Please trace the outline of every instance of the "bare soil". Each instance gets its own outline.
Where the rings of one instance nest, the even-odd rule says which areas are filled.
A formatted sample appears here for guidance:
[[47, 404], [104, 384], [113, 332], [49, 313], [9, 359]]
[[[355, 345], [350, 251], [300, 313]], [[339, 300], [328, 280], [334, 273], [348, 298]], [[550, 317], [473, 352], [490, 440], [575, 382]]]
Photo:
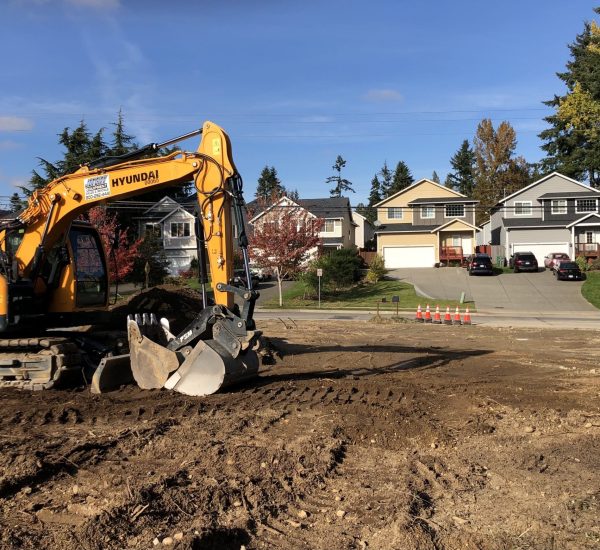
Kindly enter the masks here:
[[0, 548], [142, 549], [167, 546], [184, 549], [296, 548], [341, 549], [583, 549], [600, 547], [600, 332], [502, 329], [357, 322], [310, 322], [275, 321], [260, 324], [279, 356], [253, 383], [207, 398], [191, 398], [166, 391], [143, 391], [133, 387], [97, 397], [84, 390], [39, 392], [0, 390]]

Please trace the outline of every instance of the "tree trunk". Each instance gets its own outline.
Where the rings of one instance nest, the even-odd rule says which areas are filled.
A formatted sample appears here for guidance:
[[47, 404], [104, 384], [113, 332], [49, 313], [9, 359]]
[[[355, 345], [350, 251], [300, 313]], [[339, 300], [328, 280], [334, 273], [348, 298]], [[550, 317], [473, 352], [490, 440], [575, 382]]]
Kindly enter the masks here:
[[277, 278], [279, 294], [279, 306], [281, 307], [283, 306], [282, 293], [282, 281], [281, 274], [279, 269], [278, 267], [276, 271], [277, 275]]

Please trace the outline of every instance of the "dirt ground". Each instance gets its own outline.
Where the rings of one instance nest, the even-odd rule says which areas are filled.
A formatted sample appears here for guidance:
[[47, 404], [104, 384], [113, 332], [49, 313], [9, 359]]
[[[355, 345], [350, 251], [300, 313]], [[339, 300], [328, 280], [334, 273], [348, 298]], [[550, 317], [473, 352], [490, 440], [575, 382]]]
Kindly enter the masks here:
[[39, 392], [0, 390], [0, 548], [141, 549], [170, 546], [183, 549], [297, 548], [340, 549], [575, 549], [600, 548], [600, 332], [502, 329], [343, 321], [295, 323], [287, 320], [261, 323], [261, 328], [281, 355], [275, 365], [265, 366], [255, 383], [205, 398], [191, 398], [165, 391], [144, 391], [131, 387], [98, 397], [86, 390]]

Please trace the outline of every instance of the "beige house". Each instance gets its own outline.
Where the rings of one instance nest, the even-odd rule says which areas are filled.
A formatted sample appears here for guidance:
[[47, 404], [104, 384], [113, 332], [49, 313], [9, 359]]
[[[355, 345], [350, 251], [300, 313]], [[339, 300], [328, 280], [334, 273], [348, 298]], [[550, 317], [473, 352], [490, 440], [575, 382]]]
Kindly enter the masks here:
[[378, 253], [384, 257], [386, 268], [421, 267], [429, 267], [454, 261], [462, 261], [465, 256], [474, 253], [476, 244], [476, 235], [479, 230], [475, 225], [475, 207], [478, 201], [470, 199], [464, 195], [427, 179], [422, 179], [375, 205], [377, 209], [376, 233]]

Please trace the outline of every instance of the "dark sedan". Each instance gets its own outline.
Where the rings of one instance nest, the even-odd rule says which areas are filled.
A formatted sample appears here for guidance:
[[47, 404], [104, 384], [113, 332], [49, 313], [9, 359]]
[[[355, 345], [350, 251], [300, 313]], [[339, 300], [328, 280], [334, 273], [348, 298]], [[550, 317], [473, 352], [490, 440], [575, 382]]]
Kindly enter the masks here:
[[557, 266], [554, 271], [557, 280], [583, 280], [585, 276], [580, 269], [577, 263], [568, 261], [562, 261]]
[[475, 254], [469, 258], [469, 261], [467, 265], [467, 269], [470, 276], [477, 274], [493, 275], [493, 266], [491, 258], [486, 254]]

